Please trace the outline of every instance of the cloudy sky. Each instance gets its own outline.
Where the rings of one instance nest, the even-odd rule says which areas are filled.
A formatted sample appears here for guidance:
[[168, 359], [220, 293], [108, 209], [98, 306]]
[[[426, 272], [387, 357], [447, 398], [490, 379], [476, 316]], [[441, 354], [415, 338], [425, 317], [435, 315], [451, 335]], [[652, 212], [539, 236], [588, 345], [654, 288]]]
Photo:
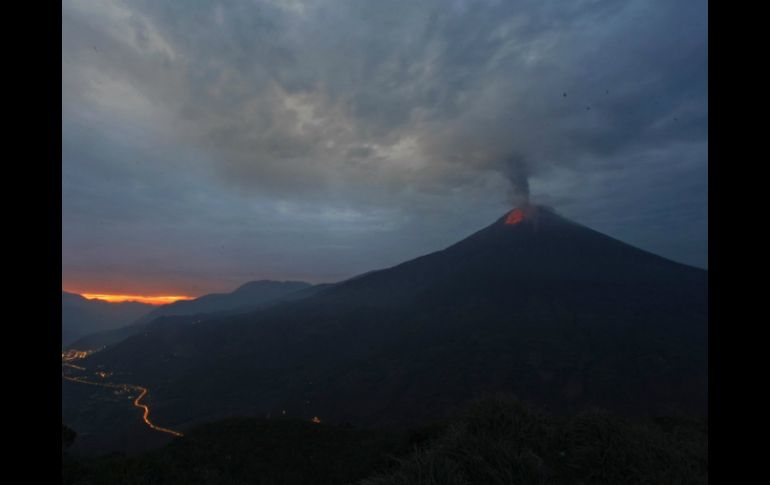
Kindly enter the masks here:
[[62, 288], [79, 292], [194, 295], [231, 289], [246, 281], [266, 278], [332, 282], [440, 249], [489, 224], [527, 196], [583, 224], [676, 261], [707, 268], [707, 67], [707, 0], [405, 0], [259, 0], [255, 1], [103, 0], [64, 0], [62, 4]]

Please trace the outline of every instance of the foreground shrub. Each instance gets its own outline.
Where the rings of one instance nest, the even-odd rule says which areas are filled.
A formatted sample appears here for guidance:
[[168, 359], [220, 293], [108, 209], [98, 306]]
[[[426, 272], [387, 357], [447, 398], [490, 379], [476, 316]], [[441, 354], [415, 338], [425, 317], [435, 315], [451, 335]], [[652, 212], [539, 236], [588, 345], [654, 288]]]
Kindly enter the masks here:
[[577, 484], [693, 484], [707, 483], [707, 429], [703, 421], [674, 418], [659, 420], [631, 420], [596, 411], [570, 417], [549, 416], [533, 410], [512, 398], [496, 397], [478, 401], [451, 423], [445, 433], [400, 462], [396, 470], [361, 482], [362, 485]]

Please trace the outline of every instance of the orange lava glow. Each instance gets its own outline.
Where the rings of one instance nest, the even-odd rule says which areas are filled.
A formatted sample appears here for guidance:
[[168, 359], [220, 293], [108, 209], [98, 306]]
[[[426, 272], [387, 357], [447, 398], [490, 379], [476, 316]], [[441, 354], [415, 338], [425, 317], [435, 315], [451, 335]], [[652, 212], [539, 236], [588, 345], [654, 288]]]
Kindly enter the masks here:
[[524, 211], [518, 208], [511, 211], [508, 215], [505, 220], [505, 224], [516, 224], [524, 220]]
[[138, 302], [153, 305], [162, 305], [182, 300], [190, 300], [194, 298], [189, 296], [151, 296], [129, 295], [99, 294], [81, 293], [82, 296], [88, 299], [94, 299], [103, 300], [109, 302]]

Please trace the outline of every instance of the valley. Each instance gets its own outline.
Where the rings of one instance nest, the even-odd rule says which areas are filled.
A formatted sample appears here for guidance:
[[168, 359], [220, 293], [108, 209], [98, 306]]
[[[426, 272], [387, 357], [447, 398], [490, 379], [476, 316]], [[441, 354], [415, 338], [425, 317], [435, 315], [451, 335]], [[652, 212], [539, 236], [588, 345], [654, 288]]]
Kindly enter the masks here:
[[113, 394], [120, 397], [125, 396], [133, 399], [133, 406], [141, 410], [142, 414], [141, 418], [146, 426], [155, 431], [168, 434], [176, 437], [183, 436], [183, 433], [157, 425], [150, 420], [150, 407], [141, 401], [150, 393], [147, 388], [135, 384], [115, 383], [107, 380], [112, 374], [103, 370], [90, 372], [85, 368], [74, 363], [94, 353], [94, 350], [70, 350], [62, 353], [62, 379], [84, 385], [96, 386], [113, 390]]

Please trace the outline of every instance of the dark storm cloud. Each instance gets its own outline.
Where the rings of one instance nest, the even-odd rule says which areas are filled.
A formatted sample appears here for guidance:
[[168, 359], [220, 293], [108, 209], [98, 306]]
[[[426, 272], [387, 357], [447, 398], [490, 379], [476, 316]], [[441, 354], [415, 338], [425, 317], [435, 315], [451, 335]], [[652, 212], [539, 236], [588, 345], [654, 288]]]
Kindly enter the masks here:
[[[196, 239], [233, 233], [233, 259], [250, 260], [251, 275], [267, 274], [263, 265], [287, 257], [287, 263], [274, 267], [274, 274], [303, 274], [320, 279], [342, 277], [440, 247], [496, 218], [504, 208], [529, 198], [550, 204], [584, 222], [602, 211], [606, 221], [635, 217], [623, 236], [648, 243], [648, 249], [679, 247], [667, 254], [704, 266], [706, 214], [697, 210], [652, 231], [645, 214], [706, 206], [707, 82], [706, 1], [614, 1], [258, 1], [200, 2], [79, 0], [64, 3], [62, 48], [64, 221], [79, 221], [65, 230], [63, 253], [77, 252], [99, 219], [134, 221], [137, 245], [104, 257], [118, 260], [136, 250], [153, 255], [152, 236], [177, 233]], [[306, 250], [308, 236], [317, 243], [312, 251], [327, 263], [295, 259]], [[670, 224], [690, 227], [680, 246], [671, 239]], [[213, 260], [203, 247], [193, 255], [204, 267]], [[232, 274], [232, 263], [223, 262], [208, 269]], [[186, 265], [171, 257], [164, 259], [170, 272]], [[295, 228], [302, 221], [305, 239], [297, 242]], [[178, 248], [192, 247], [180, 239]]]

